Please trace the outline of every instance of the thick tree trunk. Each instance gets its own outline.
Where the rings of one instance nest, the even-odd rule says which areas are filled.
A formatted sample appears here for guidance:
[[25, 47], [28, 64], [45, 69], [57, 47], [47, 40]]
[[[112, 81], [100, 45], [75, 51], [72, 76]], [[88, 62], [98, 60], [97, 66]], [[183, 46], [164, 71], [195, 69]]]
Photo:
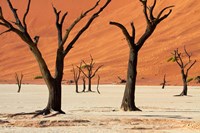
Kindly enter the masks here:
[[78, 88], [78, 83], [79, 82], [75, 81], [76, 89], [76, 93], [79, 93]]
[[48, 111], [52, 110], [60, 112], [62, 112], [61, 107], [61, 84], [60, 82], [56, 82], [56, 80], [55, 80], [50, 84], [48, 84], [49, 94], [48, 104], [47, 105], [46, 110], [50, 110]]
[[37, 47], [36, 47], [31, 48], [31, 49], [39, 65], [40, 70], [44, 80], [48, 88], [49, 92], [49, 96], [47, 105], [45, 109], [41, 111], [39, 111], [37, 115], [42, 114], [47, 115], [45, 114], [49, 114], [51, 110], [58, 111], [60, 113], [64, 113], [61, 109], [61, 90], [62, 86], [61, 85], [63, 73], [63, 69], [64, 63], [63, 64], [64, 56], [58, 55], [57, 56], [56, 63], [55, 78], [52, 77], [50, 72], [46, 64], [46, 63], [42, 57], [41, 53], [40, 52]]
[[124, 94], [121, 106], [121, 109], [125, 111], [142, 111], [136, 107], [135, 102], [135, 87], [136, 83], [137, 69], [137, 64], [138, 52], [136, 52], [132, 49], [130, 49], [129, 58], [128, 67], [127, 76], [127, 80]]
[[181, 96], [186, 96], [187, 94], [187, 88], [188, 90], [187, 85], [187, 75], [184, 74], [184, 70], [181, 70], [182, 77], [183, 85], [183, 90], [180, 95]]

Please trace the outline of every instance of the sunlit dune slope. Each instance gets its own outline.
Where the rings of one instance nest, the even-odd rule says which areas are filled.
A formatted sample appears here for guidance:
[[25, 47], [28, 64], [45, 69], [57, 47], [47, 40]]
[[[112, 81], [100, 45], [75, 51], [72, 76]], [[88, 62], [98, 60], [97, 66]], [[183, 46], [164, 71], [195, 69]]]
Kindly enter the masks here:
[[[196, 59], [197, 62], [190, 72], [188, 77], [194, 77], [200, 74], [199, 64], [200, 58], [200, 46], [199, 42], [200, 36], [200, 2], [195, 0], [183, 1], [170, 1], [158, 0], [156, 8], [154, 13], [157, 15], [160, 10], [169, 5], [175, 5], [172, 14], [164, 21], [159, 25], [153, 34], [146, 42], [144, 46], [139, 53], [138, 72], [138, 76], [137, 85], [158, 85], [162, 82], [164, 73], [167, 75], [166, 79], [170, 85], [181, 85], [181, 76], [179, 67], [175, 63], [167, 62], [167, 59], [171, 57], [171, 52], [178, 47], [182, 51], [184, 45], [189, 52], [192, 52], [192, 59]], [[82, 59], [89, 61], [91, 54], [96, 62], [96, 66], [100, 65], [104, 65], [102, 69], [100, 69], [98, 74], [101, 76], [101, 83], [115, 83], [119, 82], [117, 77], [126, 78], [127, 63], [129, 51], [128, 46], [121, 31], [117, 27], [109, 25], [109, 21], [116, 21], [125, 25], [130, 32], [131, 32], [130, 22], [133, 21], [136, 28], [136, 40], [138, 40], [145, 30], [146, 25], [141, 5], [139, 0], [112, 0], [111, 4], [102, 13], [94, 22], [91, 26], [76, 43], [65, 59], [64, 80], [71, 80], [73, 77], [71, 70], [72, 70], [72, 64], [78, 65]], [[65, 29], [84, 11], [85, 11], [94, 5], [96, 1], [94, 0], [58, 0], [60, 1], [44, 0], [40, 1], [34, 0], [31, 5], [30, 12], [27, 18], [27, 23], [29, 31], [32, 37], [36, 35], [40, 35], [40, 40], [38, 45], [53, 75], [54, 71], [55, 56], [57, 45], [57, 34], [55, 24], [55, 16], [52, 8], [52, 4], [63, 13], [67, 11], [68, 15], [65, 21], [64, 28]], [[23, 73], [24, 77], [24, 83], [42, 83], [42, 80], [34, 80], [34, 77], [41, 75], [37, 63], [26, 44], [23, 43], [18, 36], [13, 33], [0, 35], [0, 83], [15, 83], [15, 73]], [[17, 8], [21, 18], [26, 8], [27, 0], [16, 1], [12, 0], [14, 6]], [[9, 10], [6, 0], [1, 0], [0, 5], [3, 9], [4, 16], [10, 20], [14, 20], [13, 16]], [[69, 39], [72, 39], [89, 18], [91, 14], [89, 14], [71, 33]], [[99, 7], [106, 1], [102, 0]], [[5, 30], [4, 28], [0, 28], [1, 32]], [[153, 0], [149, 0], [149, 4], [152, 3]]]

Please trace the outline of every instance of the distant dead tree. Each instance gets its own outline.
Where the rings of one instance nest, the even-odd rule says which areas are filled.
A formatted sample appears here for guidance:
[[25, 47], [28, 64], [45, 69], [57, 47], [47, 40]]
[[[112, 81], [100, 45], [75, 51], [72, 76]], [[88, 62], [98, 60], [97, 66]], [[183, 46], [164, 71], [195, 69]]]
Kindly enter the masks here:
[[[92, 82], [92, 78], [94, 78], [99, 69], [104, 65], [102, 65], [97, 67], [97, 69], [93, 72], [94, 67], [95, 63], [91, 55], [90, 56], [90, 63], [87, 64], [83, 59], [82, 63], [83, 61], [83, 65], [80, 67], [78, 67], [86, 78], [88, 79], [88, 91], [91, 92], [92, 91], [91, 86]], [[86, 71], [86, 72], [83, 70], [84, 68]]]
[[[176, 95], [179, 96], [186, 96], [187, 94], [188, 88], [187, 86], [189, 85], [187, 85], [190, 80], [191, 82], [191, 79], [188, 79], [188, 75], [189, 71], [194, 65], [196, 62], [196, 60], [192, 61], [191, 58], [192, 53], [191, 55], [191, 53], [189, 54], [186, 49], [184, 45], [184, 53], [185, 51], [184, 55], [178, 51], [178, 47], [175, 51], [174, 49], [174, 53], [171, 54], [174, 56], [169, 59], [168, 58], [168, 63], [169, 61], [176, 62], [181, 70], [182, 79], [183, 83], [183, 90], [180, 95]], [[186, 59], [184, 63], [183, 57], [185, 56], [187, 57], [187, 61], [186, 63]]]
[[163, 90], [167, 82], [166, 79], [166, 73], [163, 78], [163, 82], [159, 85], [162, 85], [162, 88]]
[[126, 83], [126, 80], [121, 78], [121, 77], [118, 76], [118, 79], [121, 81], [119, 83], [121, 84]]
[[[74, 82], [76, 86], [76, 93], [79, 93], [78, 88], [78, 82], [80, 77], [81, 71], [80, 69], [75, 69], [74, 65], [71, 66], [73, 66], [72, 73], [73, 71]], [[79, 67], [81, 67], [82, 66], [82, 62], [81, 62]]]
[[[57, 30], [57, 45], [55, 67], [55, 75], [53, 76], [48, 67], [38, 46], [39, 40], [40, 37], [36, 35], [35, 37], [31, 36], [26, 22], [29, 11], [30, 10], [31, 0], [28, 0], [28, 5], [24, 13], [21, 20], [19, 16], [16, 8], [14, 8], [10, 0], [7, 0], [8, 5], [13, 15], [15, 20], [11, 20], [11, 21], [5, 18], [2, 8], [0, 6], [0, 26], [6, 28], [6, 30], [0, 34], [1, 35], [5, 33], [11, 32], [16, 33], [29, 48], [31, 52], [32, 52], [38, 63], [41, 73], [42, 76], [48, 88], [49, 92], [49, 96], [47, 106], [42, 110], [38, 111], [36, 115], [35, 116], [41, 115], [41, 114], [45, 115], [49, 114], [52, 110], [57, 112], [60, 113], [64, 113], [61, 108], [61, 93], [62, 87], [61, 85], [63, 77], [64, 63], [64, 59], [66, 56], [74, 46], [74, 45], [80, 37], [89, 27], [92, 23], [99, 15], [109, 4], [112, 0], [107, 0], [104, 5], [100, 8], [96, 9], [98, 6], [100, 2], [100, 0], [97, 1], [95, 5], [91, 8], [81, 13], [81, 15], [75, 19], [72, 23], [68, 28], [63, 30], [63, 25], [68, 12], [66, 12], [62, 15], [61, 16], [61, 11], [58, 11], [53, 5], [53, 10], [56, 18], [55, 23]], [[90, 13], [92, 13], [88, 20], [86, 22], [74, 36], [71, 40], [67, 40], [71, 32], [78, 23]]]
[[[146, 29], [142, 36], [141, 36], [137, 42], [135, 40], [136, 33], [135, 31], [135, 27], [133, 22], [131, 22], [132, 33], [130, 35], [129, 33], [125, 26], [117, 22], [110, 22], [111, 25], [117, 26], [121, 30], [125, 37], [129, 47], [129, 58], [128, 62], [127, 79], [126, 85], [122, 102], [121, 107], [122, 110], [127, 111], [141, 111], [140, 109], [136, 107], [135, 102], [135, 93], [136, 79], [137, 73], [138, 53], [140, 49], [141, 49], [145, 42], [152, 34], [156, 28], [158, 24], [164, 20], [171, 14], [173, 6], [170, 6], [166, 7], [160, 11], [156, 17], [155, 17], [153, 13], [156, 5], [157, 0], [154, 0], [154, 1], [153, 5], [148, 7], [147, 4], [147, 0], [139, 0], [141, 3], [143, 7], [143, 11], [146, 21]], [[163, 15], [163, 13], [168, 9], [170, 9], [168, 13]]]
[[21, 90], [22, 81], [23, 77], [23, 74], [21, 72], [20, 77], [16, 72], [15, 75], [15, 79], [18, 86], [18, 92], [17, 90], [18, 94]]

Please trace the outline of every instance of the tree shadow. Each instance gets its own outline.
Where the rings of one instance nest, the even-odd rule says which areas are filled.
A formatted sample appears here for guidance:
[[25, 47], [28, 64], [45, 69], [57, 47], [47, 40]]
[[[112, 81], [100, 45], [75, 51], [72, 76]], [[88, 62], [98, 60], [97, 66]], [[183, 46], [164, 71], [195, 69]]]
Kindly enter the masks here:
[[13, 117], [19, 116], [30, 115], [34, 115], [38, 112], [32, 112], [24, 113], [26, 112], [23, 112], [14, 114], [7, 115], [12, 118]]
[[153, 118], [157, 117], [162, 118], [166, 118], [179, 119], [192, 119], [192, 117], [184, 117], [180, 115], [141, 115], [139, 116], [150, 117], [155, 117]]
[[39, 116], [40, 115], [44, 117], [44, 118], [48, 118], [56, 116], [63, 113], [58, 112], [51, 112], [50, 114], [46, 115], [40, 114], [38, 115], [39, 110], [34, 111], [36, 112], [27, 112], [29, 113], [24, 112], [12, 114], [9, 114], [8, 117], [13, 118], [13, 117], [24, 116], [30, 116], [30, 118], [35, 118]]

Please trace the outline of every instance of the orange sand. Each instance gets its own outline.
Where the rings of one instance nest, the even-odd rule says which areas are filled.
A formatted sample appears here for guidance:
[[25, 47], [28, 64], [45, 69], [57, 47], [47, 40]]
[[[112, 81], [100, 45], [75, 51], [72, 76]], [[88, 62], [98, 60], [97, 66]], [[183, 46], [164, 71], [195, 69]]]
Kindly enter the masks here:
[[[149, 38], [139, 54], [138, 73], [138, 79], [137, 84], [154, 85], [158, 85], [162, 82], [164, 74], [167, 74], [167, 79], [169, 85], [181, 85], [181, 77], [179, 67], [174, 63], [168, 63], [167, 60], [171, 55], [170, 53], [177, 48], [183, 49], [184, 44], [188, 50], [193, 53], [192, 59], [196, 59], [198, 61], [189, 74], [189, 77], [194, 77], [199, 75], [199, 71], [200, 47], [199, 43], [200, 33], [200, 19], [199, 15], [200, 9], [200, 2], [193, 0], [189, 1], [158, 1], [155, 11], [155, 14], [165, 6], [171, 5], [175, 5], [172, 14], [163, 22], [158, 26], [153, 35]], [[142, 11], [142, 7], [139, 0], [113, 0], [108, 7], [83, 35], [75, 45], [65, 59], [64, 80], [69, 80], [73, 78], [71, 70], [72, 69], [71, 64], [78, 65], [82, 59], [88, 60], [91, 53], [97, 65], [104, 65], [104, 67], [98, 72], [101, 77], [101, 83], [114, 83], [119, 82], [117, 75], [124, 79], [126, 76], [127, 62], [129, 53], [128, 46], [121, 31], [117, 28], [109, 25], [109, 21], [116, 21], [125, 25], [131, 31], [130, 22], [133, 20], [136, 28], [136, 40], [142, 35], [145, 29], [145, 21]], [[63, 28], [67, 28], [80, 13], [92, 6], [97, 1], [79, 0], [58, 1], [44, 0], [42, 1], [32, 1], [30, 12], [27, 19], [30, 34], [34, 37], [36, 35], [40, 36], [39, 46], [48, 65], [53, 74], [54, 72], [55, 56], [57, 44], [57, 36], [55, 24], [55, 18], [51, 4], [52, 3], [63, 12], [67, 11], [69, 12]], [[36, 61], [26, 45], [22, 42], [18, 36], [12, 33], [1, 35], [0, 38], [0, 83], [15, 83], [14, 73], [24, 73], [24, 83], [42, 83], [42, 80], [34, 80], [35, 76], [41, 75]], [[20, 18], [26, 7], [27, 0], [22, 0], [20, 1], [12, 1], [14, 6], [19, 9]], [[1, 0], [0, 5], [3, 9], [4, 14], [9, 20], [13, 20], [13, 17], [7, 6], [6, 0]], [[81, 27], [80, 23], [72, 32], [69, 38], [70, 40], [76, 34]], [[84, 24], [88, 18], [85, 18], [81, 24]], [[106, 1], [102, 0], [101, 5]], [[4, 29], [0, 28], [1, 33]]]

